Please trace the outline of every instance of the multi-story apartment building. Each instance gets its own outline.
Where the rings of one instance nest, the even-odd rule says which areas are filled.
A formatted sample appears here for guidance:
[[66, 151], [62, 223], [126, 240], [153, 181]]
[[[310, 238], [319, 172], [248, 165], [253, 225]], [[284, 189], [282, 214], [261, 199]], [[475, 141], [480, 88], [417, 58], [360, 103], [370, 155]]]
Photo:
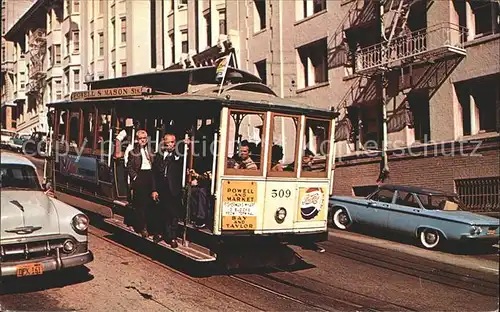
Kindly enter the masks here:
[[19, 65], [18, 71], [26, 74], [26, 82], [24, 86], [24, 98], [20, 97], [17, 103], [17, 132], [30, 132], [34, 131], [47, 132], [48, 128], [46, 115], [47, 111], [45, 104], [55, 100], [62, 99], [63, 91], [63, 68], [72, 64], [67, 64], [67, 56], [73, 52], [70, 46], [64, 44], [64, 33], [74, 24], [79, 25], [73, 19], [75, 14], [60, 1], [36, 0], [15, 22], [5, 34], [5, 38], [14, 44], [14, 61], [24, 60]]
[[2, 17], [1, 30], [2, 34], [1, 45], [2, 52], [1, 57], [1, 129], [16, 130], [16, 102], [24, 100], [24, 91], [27, 78], [24, 68], [24, 59], [19, 59], [15, 58], [14, 44], [8, 41], [3, 37], [6, 32], [26, 10], [32, 4], [32, 0], [1, 0], [2, 9], [1, 13]]
[[153, 69], [150, 64], [151, 46], [149, 39], [151, 35], [150, 24], [150, 1], [116, 0], [91, 0], [82, 2], [82, 26], [81, 30], [82, 54], [82, 68], [85, 72], [84, 80], [94, 80], [124, 76], [151, 71]]
[[219, 55], [220, 51], [216, 46], [219, 41], [219, 34], [226, 34], [224, 1], [191, 1], [177, 0], [169, 1], [96, 0], [36, 0], [31, 7], [20, 16], [6, 32], [5, 37], [13, 45], [13, 57], [19, 66], [14, 71], [15, 75], [26, 74], [26, 80], [23, 85], [26, 93], [21, 93], [20, 85], [13, 89], [19, 98], [17, 108], [18, 131], [24, 132], [34, 130], [47, 131], [46, 116], [46, 103], [54, 101], [68, 99], [71, 92], [85, 88], [84, 83], [94, 80], [119, 77], [172, 67], [189, 66], [193, 61], [192, 56], [200, 64]]
[[236, 48], [240, 67], [259, 74], [279, 94], [285, 97], [295, 97], [318, 106], [331, 107], [341, 113], [336, 129], [337, 159], [334, 190], [336, 194], [364, 195], [381, 181], [429, 187], [459, 192], [471, 208], [487, 210], [500, 209], [498, 200], [500, 183], [499, 152], [500, 46], [499, 1], [433, 0], [410, 1], [404, 0], [385, 1], [357, 0], [328, 1], [322, 0], [281, 1], [275, 0], [227, 1], [228, 25], [231, 40], [237, 35], [239, 44]]
[[[216, 59], [234, 50], [233, 43], [229, 39], [226, 18], [226, 0], [175, 0], [161, 1], [152, 1], [150, 6], [152, 23], [151, 28], [151, 68], [174, 68], [213, 65]], [[239, 36], [232, 36], [233, 42], [238, 40]]]

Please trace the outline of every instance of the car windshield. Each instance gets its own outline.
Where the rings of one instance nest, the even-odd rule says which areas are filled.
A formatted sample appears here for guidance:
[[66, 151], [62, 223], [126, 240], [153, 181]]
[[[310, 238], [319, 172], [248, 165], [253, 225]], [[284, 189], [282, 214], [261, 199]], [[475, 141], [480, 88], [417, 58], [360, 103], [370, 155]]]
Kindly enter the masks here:
[[9, 164], [0, 164], [0, 189], [5, 190], [5, 189], [26, 190], [41, 190], [41, 189], [35, 169], [32, 167], [27, 165]]
[[424, 208], [432, 210], [444, 210], [449, 211], [460, 210], [464, 210], [464, 205], [457, 196], [443, 195], [439, 195], [417, 194]]

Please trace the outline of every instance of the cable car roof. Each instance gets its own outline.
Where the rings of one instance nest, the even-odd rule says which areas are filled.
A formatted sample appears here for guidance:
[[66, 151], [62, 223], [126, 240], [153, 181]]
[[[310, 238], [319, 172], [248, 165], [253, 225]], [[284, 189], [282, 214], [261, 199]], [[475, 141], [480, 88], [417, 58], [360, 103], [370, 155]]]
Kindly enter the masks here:
[[[331, 110], [299, 102], [286, 98], [281, 98], [268, 86], [262, 83], [259, 78], [244, 71], [235, 69], [236, 77], [242, 82], [230, 83], [223, 86], [219, 96], [219, 86], [215, 81], [215, 67], [202, 67], [206, 70], [201, 68], [164, 71], [105, 80], [95, 82], [92, 86], [92, 91], [108, 88], [124, 88], [136, 86], [146, 86], [152, 90], [148, 94], [125, 96], [73, 100], [47, 104], [50, 107], [64, 107], [70, 105], [83, 105], [91, 103], [128, 102], [151, 102], [162, 101], [175, 102], [179, 101], [207, 102], [218, 103], [228, 107], [249, 109], [268, 110], [293, 114], [299, 114], [304, 113], [321, 117], [333, 118], [339, 114]], [[189, 78], [191, 83], [181, 83], [184, 78]], [[174, 81], [166, 85], [166, 81]]]

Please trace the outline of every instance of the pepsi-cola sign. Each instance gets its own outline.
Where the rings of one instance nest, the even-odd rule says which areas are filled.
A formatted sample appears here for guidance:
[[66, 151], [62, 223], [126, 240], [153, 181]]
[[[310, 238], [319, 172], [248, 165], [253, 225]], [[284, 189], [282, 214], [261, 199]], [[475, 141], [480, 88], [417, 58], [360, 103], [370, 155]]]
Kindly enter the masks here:
[[300, 203], [300, 211], [301, 217], [305, 220], [311, 220], [315, 218], [321, 211], [323, 206], [324, 200], [324, 191], [320, 188], [307, 188], [303, 193]]

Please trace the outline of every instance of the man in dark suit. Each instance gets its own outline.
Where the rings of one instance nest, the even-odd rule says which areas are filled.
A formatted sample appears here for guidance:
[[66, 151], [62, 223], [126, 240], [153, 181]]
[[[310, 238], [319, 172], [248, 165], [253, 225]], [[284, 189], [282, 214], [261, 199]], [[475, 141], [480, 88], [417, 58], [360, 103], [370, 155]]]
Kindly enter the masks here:
[[130, 179], [130, 185], [132, 196], [132, 202], [133, 212], [130, 216], [131, 220], [126, 220], [126, 224], [131, 224], [136, 232], [141, 234], [142, 237], [149, 237], [148, 226], [151, 222], [147, 222], [151, 219], [151, 211], [150, 211], [152, 203], [151, 196], [153, 180], [152, 165], [152, 155], [147, 146], [148, 140], [148, 133], [144, 130], [139, 130], [136, 134], [137, 142], [134, 146], [133, 150], [129, 152], [128, 160], [126, 165]]
[[158, 229], [163, 235], [155, 235], [154, 241], [159, 242], [162, 238], [174, 248], [178, 246], [176, 241], [178, 228], [178, 222], [182, 212], [182, 180], [183, 168], [182, 157], [176, 153], [176, 138], [174, 134], [170, 133], [166, 133], [163, 137], [162, 146], [162, 150], [156, 154], [153, 164], [153, 187], [152, 196], [153, 200], [157, 201], [158, 216], [157, 221], [159, 222]]

